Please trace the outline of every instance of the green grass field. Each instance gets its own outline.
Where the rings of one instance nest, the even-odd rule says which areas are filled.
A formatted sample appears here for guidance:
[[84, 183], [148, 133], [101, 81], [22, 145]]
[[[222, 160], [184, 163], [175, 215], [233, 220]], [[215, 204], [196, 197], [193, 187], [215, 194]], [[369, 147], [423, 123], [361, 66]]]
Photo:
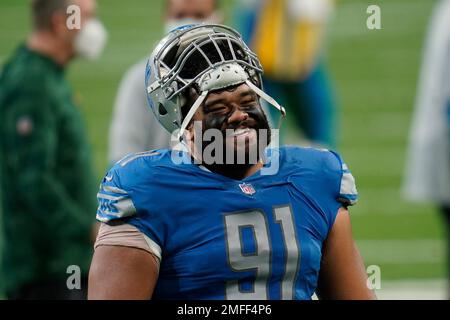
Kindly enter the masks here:
[[[406, 144], [415, 96], [416, 86], [424, 38], [433, 3], [428, 0], [345, 0], [340, 2], [331, 26], [327, 47], [327, 58], [335, 84], [340, 106], [340, 122], [339, 149], [357, 180], [360, 202], [352, 210], [354, 232], [367, 264], [377, 264], [381, 266], [383, 279], [422, 278], [440, 278], [445, 277], [444, 228], [437, 211], [430, 205], [419, 205], [406, 202], [401, 198], [400, 187], [405, 159]], [[68, 76], [81, 102], [88, 126], [98, 178], [102, 177], [107, 165], [107, 144], [108, 130], [115, 93], [121, 76], [129, 66], [148, 54], [161, 33], [162, 1], [134, 0], [130, 1], [100, 0], [99, 14], [110, 32], [110, 41], [100, 62], [78, 61], [69, 68]], [[0, 5], [0, 63], [3, 64], [14, 48], [24, 39], [29, 28], [27, 1], [1, 0]], [[371, 31], [366, 28], [367, 8], [369, 4], [378, 4], [382, 10], [382, 30]], [[231, 2], [222, 1], [230, 13]]]
[[[354, 230], [357, 239], [406, 239], [404, 247], [383, 248], [390, 254], [397, 249], [395, 256], [404, 258], [394, 259], [390, 262], [380, 263], [384, 277], [400, 278], [431, 277], [445, 277], [444, 245], [438, 246], [439, 242], [430, 242], [428, 247], [411, 248], [414, 239], [444, 239], [444, 228], [437, 211], [431, 206], [418, 205], [405, 202], [401, 197], [400, 188], [406, 154], [406, 145], [414, 101], [419, 67], [421, 60], [423, 43], [432, 8], [433, 2], [424, 0], [391, 0], [387, 1], [344, 1], [339, 9], [331, 31], [328, 57], [333, 76], [336, 83], [341, 107], [341, 139], [340, 150], [356, 177], [360, 196], [360, 203], [352, 210]], [[369, 4], [379, 4], [382, 11], [382, 30], [371, 31], [366, 28], [366, 9]], [[370, 257], [380, 257], [376, 247], [367, 253], [360, 247], [367, 263], [378, 264]], [[412, 263], [418, 257], [426, 255], [430, 251], [435, 253], [434, 259], [425, 259], [420, 263]], [[411, 263], [407, 260], [407, 255], [411, 256]]]

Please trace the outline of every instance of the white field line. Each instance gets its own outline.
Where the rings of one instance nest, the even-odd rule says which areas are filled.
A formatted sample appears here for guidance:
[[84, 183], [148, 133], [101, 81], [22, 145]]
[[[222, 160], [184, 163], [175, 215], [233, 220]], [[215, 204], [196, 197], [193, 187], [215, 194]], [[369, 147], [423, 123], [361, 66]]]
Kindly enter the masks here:
[[[382, 281], [381, 284], [381, 289], [375, 290], [376, 295], [378, 300], [445, 300], [449, 299], [448, 282], [444, 279], [435, 279], [431, 280], [404, 280]], [[317, 296], [313, 294], [313, 300], [317, 300]]]
[[448, 282], [444, 279], [437, 279], [433, 280], [403, 280], [381, 281], [381, 289], [375, 291], [379, 300], [446, 300], [450, 298]]
[[384, 239], [380, 240], [356, 240], [357, 245], [363, 258], [371, 263], [403, 264], [414, 263], [418, 264], [423, 263], [446, 263], [446, 255], [447, 245], [445, 240], [427, 239], [416, 239], [412, 240], [398, 239]]

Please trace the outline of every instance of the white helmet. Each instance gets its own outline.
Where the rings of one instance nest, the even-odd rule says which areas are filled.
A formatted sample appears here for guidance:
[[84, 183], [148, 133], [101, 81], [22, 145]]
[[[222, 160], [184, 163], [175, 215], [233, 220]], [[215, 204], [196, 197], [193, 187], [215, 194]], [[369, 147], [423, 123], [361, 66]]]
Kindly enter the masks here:
[[[261, 97], [279, 110], [284, 117], [286, 111], [273, 99], [261, 90], [262, 84], [261, 76], [263, 71], [257, 56], [246, 45], [237, 31], [226, 26], [210, 24], [197, 24], [183, 26], [173, 30], [159, 42], [148, 60], [145, 77], [145, 83], [147, 90], [147, 101], [160, 123], [171, 133], [177, 130], [180, 138], [196, 111], [210, 91], [216, 90], [245, 83]], [[182, 110], [187, 100], [185, 96], [186, 89], [195, 87], [200, 95], [189, 110]]]

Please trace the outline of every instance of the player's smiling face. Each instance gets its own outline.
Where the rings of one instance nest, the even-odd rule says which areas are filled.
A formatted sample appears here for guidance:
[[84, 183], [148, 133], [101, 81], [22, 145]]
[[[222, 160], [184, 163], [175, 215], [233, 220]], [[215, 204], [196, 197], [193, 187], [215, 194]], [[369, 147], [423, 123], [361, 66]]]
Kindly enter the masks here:
[[[217, 129], [221, 131], [224, 139], [224, 148], [235, 151], [234, 153], [242, 151], [246, 154], [253, 151], [258, 153], [258, 141], [262, 132], [267, 136], [267, 145], [270, 141], [270, 130], [268, 122], [259, 102], [259, 99], [255, 92], [249, 88], [245, 83], [228, 89], [209, 93], [203, 105], [195, 115], [192, 121], [201, 121], [203, 134], [209, 129]], [[205, 149], [209, 142], [203, 143], [203, 149]]]

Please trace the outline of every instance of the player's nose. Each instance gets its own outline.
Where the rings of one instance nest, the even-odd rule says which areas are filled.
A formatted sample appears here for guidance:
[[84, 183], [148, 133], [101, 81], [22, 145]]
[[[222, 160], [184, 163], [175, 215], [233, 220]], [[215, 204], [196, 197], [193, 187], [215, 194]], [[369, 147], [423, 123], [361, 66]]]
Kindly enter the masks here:
[[238, 108], [235, 108], [234, 112], [232, 114], [228, 119], [228, 123], [241, 122], [247, 120], [249, 116], [248, 113], [247, 113], [243, 111]]

